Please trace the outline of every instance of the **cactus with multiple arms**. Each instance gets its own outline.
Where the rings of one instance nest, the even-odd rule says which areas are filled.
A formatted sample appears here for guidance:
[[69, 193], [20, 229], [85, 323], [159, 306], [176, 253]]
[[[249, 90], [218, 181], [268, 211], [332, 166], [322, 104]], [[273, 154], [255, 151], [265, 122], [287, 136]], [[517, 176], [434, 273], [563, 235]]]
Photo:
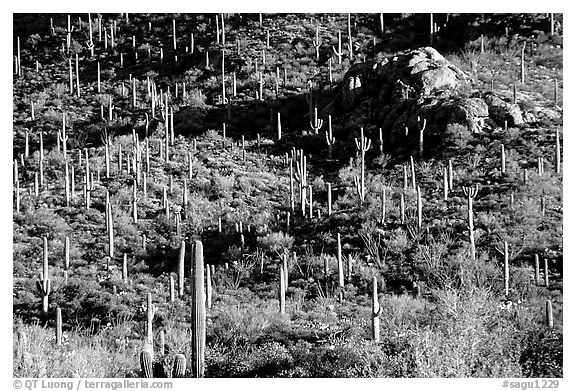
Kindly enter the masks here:
[[469, 239], [471, 248], [471, 257], [474, 262], [476, 258], [475, 243], [474, 233], [473, 214], [473, 199], [477, 196], [478, 192], [478, 186], [477, 183], [475, 187], [462, 187], [462, 191], [467, 198], [468, 222]]
[[42, 312], [46, 314], [48, 311], [49, 302], [48, 301], [49, 294], [51, 293], [51, 281], [49, 277], [48, 258], [48, 245], [47, 238], [43, 236], [43, 269], [41, 274], [36, 282], [36, 287], [40, 294], [42, 298]]
[[371, 144], [371, 140], [365, 137], [364, 136], [364, 132], [361, 126], [360, 139], [355, 138], [356, 147], [361, 157], [361, 177], [359, 178], [355, 175], [354, 179], [358, 195], [359, 195], [360, 203], [363, 204], [365, 199], [366, 192], [365, 183], [365, 154], [370, 148]]
[[325, 134], [326, 144], [327, 142], [328, 148], [328, 155], [329, 159], [332, 159], [332, 155], [333, 147], [335, 144], [335, 138], [333, 137], [332, 130], [332, 126], [331, 115], [328, 115], [328, 130]]
[[320, 52], [321, 42], [319, 34], [319, 30], [320, 28], [318, 25], [316, 28], [316, 34], [315, 38], [313, 42], [313, 46], [315, 47], [316, 51], [316, 60], [319, 61], [320, 57]]
[[338, 51], [333, 45], [332, 48], [334, 52], [338, 58], [338, 63], [341, 64], [342, 62], [342, 57], [344, 53], [342, 49], [341, 33], [342, 32], [338, 31]]
[[318, 134], [318, 133], [320, 129], [323, 125], [323, 120], [319, 118], [318, 117], [317, 109], [318, 108], [314, 107], [314, 117], [313, 121], [311, 118], [310, 122], [310, 126], [311, 128], [314, 132], [314, 134]]

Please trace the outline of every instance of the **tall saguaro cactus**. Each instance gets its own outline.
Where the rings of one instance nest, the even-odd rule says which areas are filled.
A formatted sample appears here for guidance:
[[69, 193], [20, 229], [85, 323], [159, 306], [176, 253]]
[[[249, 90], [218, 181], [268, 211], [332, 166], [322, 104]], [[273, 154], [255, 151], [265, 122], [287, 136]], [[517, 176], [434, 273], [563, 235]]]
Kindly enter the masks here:
[[424, 133], [426, 126], [427, 122], [425, 118], [421, 123], [421, 119], [418, 115], [418, 120], [419, 140], [419, 151], [418, 149], [419, 154], [419, 158], [422, 158], [423, 154], [423, 149]]
[[279, 279], [279, 310], [280, 314], [285, 314], [285, 298], [286, 284], [286, 280], [284, 266], [280, 264]]
[[278, 141], [281, 140], [282, 136], [281, 117], [281, 116], [280, 112], [277, 112], [277, 139]]
[[203, 246], [201, 241], [195, 241], [193, 246], [191, 272], [191, 304], [192, 308], [191, 313], [192, 345], [192, 373], [194, 377], [200, 378], [204, 376], [204, 359], [206, 336], [206, 305], [204, 285], [204, 269]]
[[156, 310], [156, 309], [152, 302], [152, 297], [151, 293], [147, 293], [146, 316], [146, 338], [144, 344], [144, 350], [150, 352], [153, 360], [154, 355], [153, 348], [153, 320]]
[[559, 130], [557, 127], [555, 134], [555, 169], [557, 174], [561, 174], [561, 148]]
[[361, 126], [360, 139], [355, 138], [356, 147], [360, 154], [361, 160], [361, 176], [359, 179], [356, 175], [354, 178], [355, 183], [360, 200], [361, 204], [364, 202], [366, 193], [365, 184], [365, 152], [369, 150], [371, 145], [371, 140], [365, 137], [364, 136], [364, 132]]
[[[294, 174], [295, 178], [299, 183], [300, 196], [301, 204], [301, 211], [303, 216], [305, 216], [306, 197], [307, 181], [307, 159], [303, 151], [301, 149], [298, 157], [300, 157], [299, 161], [296, 159], [296, 171]], [[294, 154], [298, 156], [298, 153]]]
[[56, 337], [56, 345], [61, 347], [62, 343], [62, 317], [61, 310], [58, 306], [58, 308], [56, 308], [56, 331], [55, 329]]
[[463, 193], [467, 197], [468, 215], [468, 225], [469, 237], [471, 248], [471, 257], [474, 262], [476, 258], [475, 253], [474, 225], [473, 222], [473, 199], [477, 196], [478, 192], [478, 186], [477, 183], [475, 187], [462, 187]]
[[343, 261], [341, 241], [341, 236], [339, 232], [337, 235], [337, 255], [338, 277], [339, 299], [340, 303], [343, 299], [344, 281]]
[[501, 166], [500, 171], [501, 169], [501, 173], [503, 176], [506, 172], [506, 160], [505, 147], [502, 143], [501, 145]]
[[327, 199], [328, 215], [329, 217], [332, 213], [332, 190], [331, 183], [327, 183]]
[[153, 378], [153, 360], [152, 355], [149, 351], [143, 350], [142, 350], [140, 354], [140, 361], [142, 373], [142, 377], [145, 378]]
[[43, 237], [43, 267], [42, 272], [36, 282], [36, 287], [42, 297], [42, 309], [43, 313], [48, 313], [48, 297], [51, 291], [51, 281], [49, 277], [48, 258], [48, 246], [47, 237]]
[[180, 298], [183, 298], [184, 292], [184, 272], [185, 250], [185, 243], [186, 242], [182, 241], [180, 247], [179, 255], [178, 268], [178, 294]]
[[67, 154], [67, 142], [69, 138], [66, 134], [66, 126], [65, 113], [62, 113], [62, 129], [58, 134], [58, 139], [62, 144], [62, 148], [64, 160], [66, 160]]
[[419, 229], [422, 228], [422, 199], [420, 186], [417, 186], [417, 200], [416, 198], [417, 204], [417, 217], [418, 227]]
[[372, 289], [372, 336], [374, 341], [378, 343], [380, 340], [380, 326], [379, 317], [382, 311], [378, 300], [377, 281], [376, 275], [375, 277], [374, 275], [372, 283], [373, 288]]
[[319, 33], [320, 27], [321, 26], [317, 26], [316, 29], [316, 33], [315, 38], [313, 41], [313, 46], [315, 47], [316, 51], [316, 60], [318, 61], [320, 57], [320, 52], [321, 42]]
[[128, 282], [128, 258], [127, 253], [124, 253], [123, 255], [122, 274], [122, 279], [123, 283], [127, 284]]
[[112, 207], [110, 202], [108, 201], [106, 206], [107, 210], [109, 226], [108, 227], [108, 236], [109, 248], [109, 252], [108, 256], [111, 258], [114, 258], [114, 239], [113, 226], [113, 222]]
[[508, 242], [504, 241], [503, 245], [504, 261], [504, 278], [505, 296], [508, 297], [509, 295], [509, 255]]
[[521, 64], [520, 77], [520, 81], [523, 85], [525, 82], [525, 55], [526, 41], [524, 41], [522, 46], [521, 53]]

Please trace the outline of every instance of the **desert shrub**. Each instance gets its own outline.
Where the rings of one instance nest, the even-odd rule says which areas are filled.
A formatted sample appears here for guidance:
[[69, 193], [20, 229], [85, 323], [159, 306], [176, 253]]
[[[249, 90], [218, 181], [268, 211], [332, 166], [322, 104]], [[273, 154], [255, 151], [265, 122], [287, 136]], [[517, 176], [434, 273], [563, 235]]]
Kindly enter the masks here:
[[293, 244], [294, 240], [290, 235], [282, 232], [272, 232], [265, 236], [257, 239], [259, 247], [268, 252], [274, 254], [280, 254], [290, 250]]
[[505, 374], [515, 374], [520, 377], [521, 372], [517, 362], [517, 357], [513, 356], [515, 342], [510, 323], [501, 321], [499, 314], [494, 308], [495, 301], [488, 289], [469, 288], [460, 290], [447, 289], [434, 292], [437, 302], [437, 315], [431, 323], [431, 328], [422, 331], [414, 343], [417, 371], [417, 376], [474, 377], [496, 377]]
[[271, 341], [260, 344], [255, 344], [234, 346], [232, 350], [228, 346], [224, 346], [219, 344], [208, 348], [208, 352], [211, 356], [207, 361], [207, 375], [211, 377], [257, 377], [261, 378], [272, 377], [282, 377], [286, 370], [292, 366], [292, 358], [286, 348], [281, 344], [275, 341]]
[[404, 336], [399, 338], [387, 338], [379, 345], [362, 339], [332, 338], [327, 342], [316, 346], [301, 340], [293, 347], [291, 352], [296, 365], [289, 373], [289, 377], [409, 377], [412, 371], [409, 358], [410, 352], [406, 350], [407, 340]]
[[62, 378], [81, 377], [128, 377], [136, 375], [138, 344], [130, 343], [125, 349], [121, 350], [116, 346], [122, 342], [115, 339], [109, 339], [107, 335], [91, 335], [87, 332], [79, 329], [63, 332], [64, 343], [60, 349], [54, 349], [55, 335], [53, 330], [34, 325], [22, 325], [17, 330], [25, 333], [27, 338], [26, 345], [14, 337], [14, 354], [15, 360], [14, 375], [18, 377], [58, 377]]
[[533, 330], [527, 337], [520, 358], [520, 363], [522, 367], [522, 376], [527, 377], [532, 377], [557, 378], [563, 376], [563, 360], [562, 335], [553, 330], [541, 331], [543, 330]]
[[15, 216], [16, 221], [21, 224], [26, 223], [25, 230], [26, 235], [32, 237], [41, 238], [45, 236], [50, 239], [54, 237], [55, 234], [64, 234], [70, 232], [70, 228], [64, 219], [53, 210], [46, 205], [42, 205], [39, 207], [32, 211], [28, 210], [24, 210], [20, 216]]

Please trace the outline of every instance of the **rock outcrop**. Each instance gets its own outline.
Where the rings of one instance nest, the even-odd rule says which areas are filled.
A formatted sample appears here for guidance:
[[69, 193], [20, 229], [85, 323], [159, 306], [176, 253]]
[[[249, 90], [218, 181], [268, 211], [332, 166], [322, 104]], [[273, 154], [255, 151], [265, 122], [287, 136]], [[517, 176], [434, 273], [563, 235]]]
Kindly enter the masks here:
[[[378, 60], [357, 64], [351, 67], [333, 93], [324, 105], [323, 115], [331, 114], [339, 118], [347, 129], [360, 126], [382, 128], [386, 139], [385, 143], [393, 148], [409, 145], [417, 142], [417, 117], [427, 118], [425, 141], [428, 145], [441, 145], [447, 136], [445, 131], [449, 124], [457, 124], [472, 133], [490, 131], [502, 125], [507, 121], [509, 126], [524, 124], [525, 118], [519, 106], [505, 101], [492, 92], [482, 94], [478, 92], [472, 93], [469, 78], [464, 72], [444, 58], [439, 52], [429, 46], [408, 51]], [[405, 133], [408, 126], [408, 139]]]

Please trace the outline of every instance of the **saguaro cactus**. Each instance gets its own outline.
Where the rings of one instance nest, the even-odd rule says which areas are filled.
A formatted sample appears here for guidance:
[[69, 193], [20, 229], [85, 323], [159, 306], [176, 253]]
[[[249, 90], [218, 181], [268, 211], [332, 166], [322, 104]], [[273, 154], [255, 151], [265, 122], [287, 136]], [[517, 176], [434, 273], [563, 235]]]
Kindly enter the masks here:
[[305, 216], [306, 197], [307, 181], [307, 159], [302, 150], [294, 155], [299, 155], [300, 159], [296, 161], [296, 171], [294, 174], [295, 178], [299, 183], [300, 196], [301, 206], [301, 211], [303, 216]]
[[58, 306], [58, 308], [56, 308], [56, 327], [55, 331], [56, 335], [56, 345], [61, 347], [62, 343], [62, 317], [61, 310]]
[[549, 272], [548, 263], [548, 259], [544, 257], [544, 281], [545, 287], [549, 288]]
[[281, 120], [281, 116], [280, 112], [277, 112], [277, 140], [281, 140], [282, 134]]
[[58, 139], [62, 144], [62, 146], [63, 156], [66, 161], [67, 153], [67, 142], [69, 138], [66, 134], [66, 126], [65, 115], [66, 114], [62, 113], [62, 129], [58, 134]]
[[366, 193], [365, 184], [365, 154], [370, 148], [372, 142], [368, 138], [364, 137], [364, 132], [361, 126], [360, 138], [355, 138], [356, 147], [360, 154], [361, 160], [361, 177], [359, 178], [355, 175], [354, 179], [358, 195], [359, 195], [361, 205], [364, 202]]
[[125, 252], [123, 256], [122, 273], [122, 279], [123, 283], [127, 284], [128, 282], [128, 263], [127, 261], [128, 257], [126, 253]]
[[182, 354], [177, 354], [174, 358], [172, 377], [175, 378], [180, 378], [184, 377], [185, 372], [186, 368], [186, 357]]
[[46, 237], [43, 237], [43, 267], [42, 272], [36, 282], [36, 287], [42, 297], [42, 309], [43, 313], [48, 313], [48, 297], [51, 291], [51, 281], [49, 277], [48, 258], [48, 242]]
[[156, 310], [156, 309], [152, 302], [152, 297], [151, 293], [147, 293], [146, 317], [146, 338], [144, 344], [144, 350], [149, 351], [153, 360], [154, 355], [153, 348], [153, 320]]
[[347, 257], [347, 274], [346, 278], [350, 283], [352, 279], [353, 263], [352, 255], [349, 253]]
[[509, 296], [509, 261], [508, 242], [504, 241], [503, 245], [504, 261], [504, 278], [505, 296]]
[[561, 150], [560, 141], [559, 128], [557, 128], [555, 134], [555, 165], [556, 173], [559, 174], [561, 173]]
[[463, 193], [467, 197], [468, 213], [468, 225], [469, 237], [471, 248], [471, 255], [473, 262], [476, 259], [475, 254], [475, 242], [474, 235], [473, 212], [473, 199], [477, 196], [478, 192], [478, 187], [477, 183], [475, 187], [462, 187]]
[[210, 265], [206, 265], [206, 305], [207, 309], [211, 309], [212, 305], [212, 281]]
[[402, 189], [400, 192], [400, 220], [401, 224], [405, 224], [405, 197], [404, 192]]
[[444, 201], [447, 201], [448, 199], [449, 187], [448, 183], [448, 179], [447, 170], [445, 166], [443, 169], [443, 197]]
[[191, 272], [191, 304], [192, 308], [191, 313], [192, 343], [192, 376], [199, 378], [204, 377], [204, 359], [206, 335], [206, 303], [204, 285], [204, 269], [203, 246], [201, 241], [195, 241], [193, 246]]
[[417, 216], [418, 228], [422, 228], [422, 202], [421, 191], [420, 186], [417, 186], [417, 195], [416, 199], [417, 203]]
[[149, 351], [145, 350], [142, 350], [140, 354], [140, 360], [142, 375], [143, 378], [153, 378], [153, 360], [152, 355]]
[[314, 107], [314, 118], [310, 120], [310, 126], [311, 128], [314, 132], [314, 134], [318, 134], [320, 129], [323, 125], [323, 120], [319, 118], [318, 119], [317, 107]]
[[316, 29], [316, 33], [315, 38], [313, 41], [313, 46], [315, 47], [316, 51], [316, 60], [318, 61], [320, 56], [320, 52], [321, 42], [319, 34], [320, 26], [317, 26]]
[[16, 213], [20, 213], [20, 182], [17, 180], [15, 184], [15, 190], [14, 188], [15, 194], [15, 203]]
[[334, 52], [338, 58], [338, 63], [341, 64], [342, 62], [342, 57], [344, 53], [342, 49], [341, 31], [339, 29], [338, 34], [338, 51], [333, 45], [332, 47]]
[[448, 162], [448, 182], [449, 190], [452, 191], [453, 189], [453, 166], [452, 159], [449, 159]]
[[333, 147], [335, 144], [335, 138], [333, 137], [332, 130], [331, 115], [328, 115], [328, 130], [325, 134], [326, 144], [327, 142], [328, 148], [328, 155], [329, 159], [332, 159], [332, 155]]
[[286, 283], [284, 267], [283, 265], [280, 266], [279, 277], [279, 310], [280, 314], [285, 314], [285, 299]]
[[80, 96], [80, 87], [79, 68], [79, 62], [78, 55], [76, 52], [75, 59], [76, 78], [76, 94], [79, 99]]
[[293, 160], [291, 157], [289, 164], [289, 174], [290, 178], [289, 182], [290, 210], [291, 215], [294, 215], [295, 208], [294, 187], [294, 175]]
[[327, 201], [328, 215], [329, 217], [332, 213], [332, 192], [331, 183], [327, 183]]
[[536, 254], [534, 256], [534, 269], [535, 285], [538, 286], [540, 281], [540, 267], [539, 256], [540, 255]]
[[431, 47], [433, 46], [434, 38], [434, 14], [432, 13], [430, 13], [430, 22], [429, 41], [429, 46]]
[[386, 211], [386, 190], [384, 185], [382, 186], [381, 195], [381, 202], [382, 210], [380, 223], [383, 224], [385, 224]]
[[170, 275], [169, 280], [169, 298], [170, 302], [174, 302], [175, 300], [175, 283], [174, 276]]
[[372, 335], [373, 339], [377, 344], [380, 340], [380, 326], [379, 317], [382, 312], [378, 299], [377, 279], [374, 275], [372, 283]]
[[412, 189], [416, 194], [417, 189], [416, 182], [415, 165], [413, 156], [410, 156], [410, 165], [411, 179], [411, 183]]
[[423, 154], [423, 149], [424, 133], [426, 126], [427, 122], [424, 118], [421, 124], [421, 119], [418, 115], [418, 120], [419, 140], [419, 158], [422, 158]]
[[525, 82], [525, 55], [526, 41], [524, 41], [522, 46], [521, 53], [521, 64], [520, 77], [520, 81], [523, 85]]
[[108, 256], [111, 258], [114, 258], [114, 243], [113, 222], [112, 207], [110, 202], [108, 202], [107, 205], [108, 220], [109, 222], [108, 232], [109, 252]]
[[285, 288], [285, 290], [288, 285], [289, 281], [288, 262], [288, 254], [285, 252], [284, 251], [282, 263], [282, 267], [284, 268]]
[[340, 303], [343, 299], [344, 281], [344, 275], [342, 254], [341, 237], [340, 233], [338, 233], [337, 236], [337, 255], [338, 277], [339, 299]]

